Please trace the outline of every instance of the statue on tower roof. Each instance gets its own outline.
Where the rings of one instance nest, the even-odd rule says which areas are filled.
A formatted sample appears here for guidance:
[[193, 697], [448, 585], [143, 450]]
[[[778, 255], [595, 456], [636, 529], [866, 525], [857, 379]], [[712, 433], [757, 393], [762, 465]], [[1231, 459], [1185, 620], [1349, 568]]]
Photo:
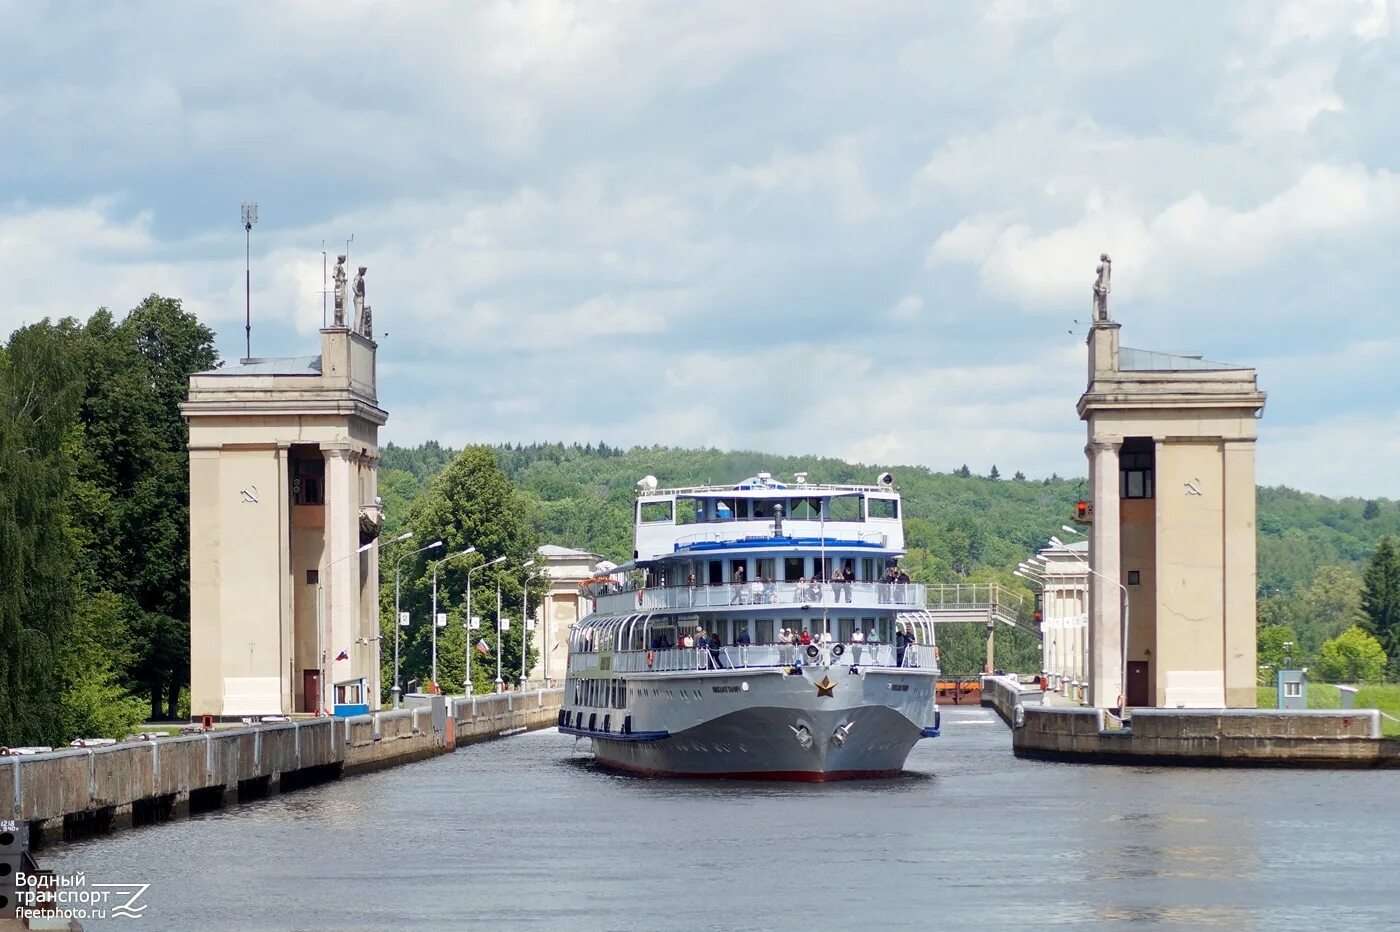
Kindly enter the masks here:
[[1093, 287], [1094, 301], [1094, 320], [1097, 322], [1109, 320], [1108, 297], [1111, 290], [1111, 260], [1107, 252], [1100, 255], [1100, 262], [1097, 268], [1097, 278]]
[[334, 308], [333, 327], [345, 327], [345, 293], [347, 278], [344, 266], [347, 258], [345, 255], [338, 255], [333, 275], [334, 287]]
[[354, 328], [357, 332], [363, 332], [364, 328], [365, 306], [365, 285], [364, 278], [368, 267], [360, 266], [354, 282], [354, 294], [355, 316], [353, 324]]

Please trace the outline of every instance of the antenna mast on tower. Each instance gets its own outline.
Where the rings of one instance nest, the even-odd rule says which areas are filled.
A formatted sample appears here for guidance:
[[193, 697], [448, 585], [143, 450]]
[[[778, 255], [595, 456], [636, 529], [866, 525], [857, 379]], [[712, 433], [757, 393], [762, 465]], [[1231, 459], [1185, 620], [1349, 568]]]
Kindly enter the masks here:
[[245, 336], [246, 340], [245, 357], [251, 359], [251, 320], [250, 301], [251, 287], [250, 264], [250, 237], [252, 226], [258, 221], [258, 202], [243, 202], [241, 214], [245, 233]]

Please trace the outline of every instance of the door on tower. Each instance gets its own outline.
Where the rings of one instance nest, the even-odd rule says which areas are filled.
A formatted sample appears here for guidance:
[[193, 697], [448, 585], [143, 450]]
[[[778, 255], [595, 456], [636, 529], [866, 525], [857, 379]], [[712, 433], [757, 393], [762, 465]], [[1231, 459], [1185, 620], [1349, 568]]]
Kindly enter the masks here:
[[1148, 663], [1144, 661], [1129, 661], [1127, 665], [1126, 704], [1131, 707], [1146, 707], [1151, 705], [1149, 697], [1148, 682]]
[[303, 672], [303, 688], [302, 707], [300, 711], [307, 712], [320, 712], [321, 679], [319, 670], [306, 668]]

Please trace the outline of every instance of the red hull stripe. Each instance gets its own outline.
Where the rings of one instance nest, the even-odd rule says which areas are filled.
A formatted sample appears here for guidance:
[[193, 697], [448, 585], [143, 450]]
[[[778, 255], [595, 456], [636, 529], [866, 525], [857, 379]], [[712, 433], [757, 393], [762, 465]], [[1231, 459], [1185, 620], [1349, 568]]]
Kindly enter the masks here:
[[645, 776], [670, 777], [698, 779], [762, 780], [818, 783], [843, 780], [885, 778], [898, 776], [902, 773], [902, 769], [876, 770], [845, 770], [825, 772], [799, 771], [721, 772], [680, 772], [646, 768], [595, 757], [595, 762], [601, 766]]

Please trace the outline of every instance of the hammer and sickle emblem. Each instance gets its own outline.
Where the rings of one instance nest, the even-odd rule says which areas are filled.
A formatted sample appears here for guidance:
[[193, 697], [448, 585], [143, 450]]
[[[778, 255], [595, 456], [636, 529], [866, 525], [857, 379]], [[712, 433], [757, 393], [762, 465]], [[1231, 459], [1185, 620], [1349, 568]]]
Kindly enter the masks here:
[[1202, 494], [1199, 485], [1200, 480], [1197, 478], [1192, 478], [1194, 479], [1184, 483], [1187, 495], [1191, 495], [1198, 496]]
[[243, 489], [240, 492], [243, 503], [259, 503], [258, 491], [255, 485], [251, 485]]

